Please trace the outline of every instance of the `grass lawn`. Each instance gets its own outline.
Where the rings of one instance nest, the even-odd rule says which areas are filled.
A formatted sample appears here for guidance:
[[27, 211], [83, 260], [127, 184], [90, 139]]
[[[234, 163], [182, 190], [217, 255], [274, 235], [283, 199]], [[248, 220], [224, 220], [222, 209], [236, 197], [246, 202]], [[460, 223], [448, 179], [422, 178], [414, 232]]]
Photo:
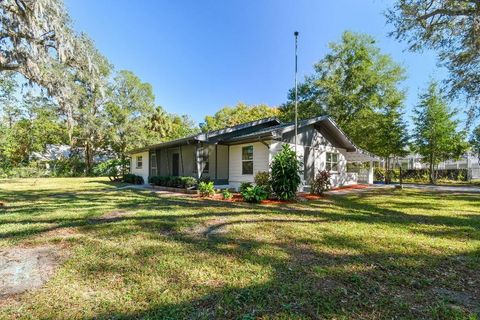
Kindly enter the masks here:
[[480, 195], [430, 193], [412, 190], [380, 190], [343, 196], [332, 196], [313, 202], [283, 205], [255, 205], [159, 196], [146, 190], [116, 189], [116, 185], [99, 178], [44, 179], [0, 180], [0, 202], [6, 202], [0, 209], [0, 248], [54, 246], [68, 257], [41, 289], [22, 294], [0, 304], [0, 318], [85, 318], [210, 319], [214, 318], [253, 319], [300, 319], [321, 318], [344, 319], [356, 318], [373, 319], [395, 318], [478, 319], [480, 312]]

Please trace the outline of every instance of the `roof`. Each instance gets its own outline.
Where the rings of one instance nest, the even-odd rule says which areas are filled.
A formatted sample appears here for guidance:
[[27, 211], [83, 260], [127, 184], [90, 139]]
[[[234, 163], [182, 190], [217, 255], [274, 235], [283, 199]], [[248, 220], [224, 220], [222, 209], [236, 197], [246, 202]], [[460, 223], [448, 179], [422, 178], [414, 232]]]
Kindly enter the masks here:
[[201, 133], [174, 140], [146, 146], [144, 147], [131, 150], [127, 153], [131, 154], [150, 150], [151, 149], [167, 147], [171, 147], [179, 145], [186, 144], [193, 142], [205, 142], [215, 137], [228, 134], [235, 134], [236, 131], [240, 131], [251, 128], [257, 126], [267, 125], [270, 124], [275, 125], [280, 124], [280, 120], [276, 117], [268, 117], [248, 122], [225, 128]]
[[[295, 129], [295, 122], [282, 123], [276, 118], [265, 118], [259, 120], [253, 121], [222, 129], [199, 134], [171, 141], [145, 147], [140, 149], [133, 150], [129, 153], [134, 153], [162, 147], [169, 147], [196, 142], [207, 142], [211, 140], [227, 144], [233, 144], [245, 142], [258, 141], [264, 139], [281, 139], [282, 135]], [[356, 146], [329, 116], [321, 116], [298, 121], [298, 129], [310, 125], [318, 125], [318, 129], [327, 140], [336, 142], [338, 146], [347, 150], [348, 160], [353, 161], [366, 161], [379, 160], [379, 157], [372, 154]], [[260, 127], [252, 132], [245, 132], [251, 130], [255, 127]]]

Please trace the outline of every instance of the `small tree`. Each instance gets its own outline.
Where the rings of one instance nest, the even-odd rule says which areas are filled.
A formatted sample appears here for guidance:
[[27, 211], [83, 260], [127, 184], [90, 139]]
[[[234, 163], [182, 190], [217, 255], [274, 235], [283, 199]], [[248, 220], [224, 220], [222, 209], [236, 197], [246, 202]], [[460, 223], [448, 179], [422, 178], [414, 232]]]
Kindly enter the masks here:
[[470, 140], [470, 144], [472, 148], [473, 153], [474, 152], [478, 159], [479, 165], [480, 163], [480, 125], [478, 125], [473, 131]]
[[414, 136], [413, 149], [420, 154], [429, 165], [430, 183], [434, 184], [436, 182], [435, 167], [440, 161], [458, 158], [467, 151], [468, 145], [465, 140], [465, 133], [456, 131], [458, 122], [453, 119], [455, 113], [449, 110], [448, 106], [444, 97], [440, 94], [436, 83], [432, 82], [429, 86], [427, 92], [420, 96], [420, 104], [414, 109], [415, 115], [413, 119], [415, 127]]
[[278, 198], [282, 200], [290, 200], [295, 198], [297, 189], [301, 181], [299, 174], [299, 169], [300, 163], [295, 152], [291, 149], [289, 145], [284, 144], [281, 151], [275, 156], [271, 165], [271, 186], [273, 191]]

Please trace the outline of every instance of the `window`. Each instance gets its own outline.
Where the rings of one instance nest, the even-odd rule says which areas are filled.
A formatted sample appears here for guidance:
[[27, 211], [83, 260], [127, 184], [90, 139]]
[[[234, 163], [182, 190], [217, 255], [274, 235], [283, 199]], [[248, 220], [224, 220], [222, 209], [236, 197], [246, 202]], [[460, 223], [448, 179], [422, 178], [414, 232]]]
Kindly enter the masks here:
[[326, 155], [326, 170], [329, 171], [338, 171], [338, 155], [337, 153], [333, 153], [327, 152]]
[[143, 157], [141, 156], [137, 156], [136, 161], [136, 167], [137, 169], [141, 169], [143, 165]]
[[246, 175], [250, 175], [253, 174], [253, 146], [247, 146], [242, 148], [242, 174]]
[[156, 176], [157, 174], [157, 160], [156, 153], [152, 153], [151, 156], [151, 176]]

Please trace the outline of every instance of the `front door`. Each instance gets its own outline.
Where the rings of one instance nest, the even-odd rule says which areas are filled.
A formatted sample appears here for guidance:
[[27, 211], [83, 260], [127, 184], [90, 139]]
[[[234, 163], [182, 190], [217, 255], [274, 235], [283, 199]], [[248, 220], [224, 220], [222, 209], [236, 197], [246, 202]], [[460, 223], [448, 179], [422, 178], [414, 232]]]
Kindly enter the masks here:
[[172, 156], [172, 175], [175, 176], [179, 176], [179, 154], [177, 153], [173, 153]]

